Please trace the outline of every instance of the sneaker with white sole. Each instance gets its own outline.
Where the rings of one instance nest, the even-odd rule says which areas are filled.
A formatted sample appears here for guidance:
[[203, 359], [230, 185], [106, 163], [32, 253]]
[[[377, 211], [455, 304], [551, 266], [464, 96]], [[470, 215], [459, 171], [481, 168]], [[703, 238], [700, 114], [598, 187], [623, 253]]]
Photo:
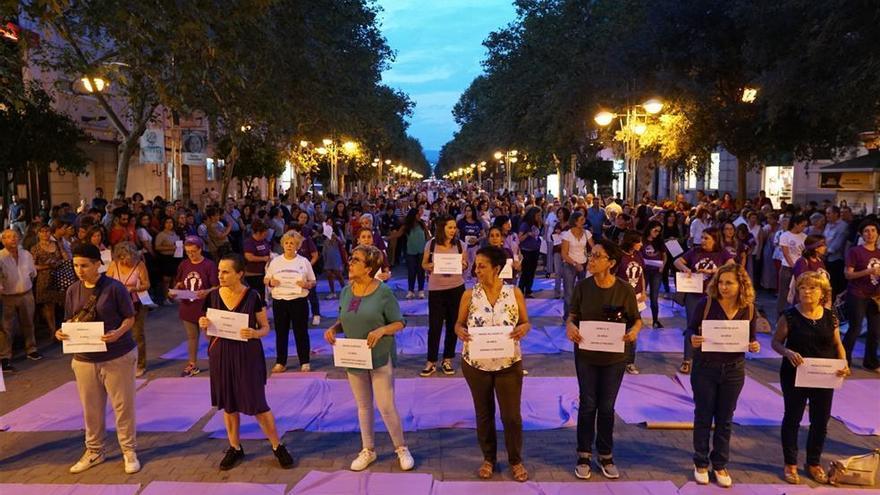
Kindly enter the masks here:
[[308, 363], [304, 363], [306, 364], [302, 364], [301, 367], [300, 371], [303, 372], [310, 372], [311, 370], [310, 364]]
[[612, 458], [602, 459], [600, 456], [599, 462], [602, 473], [606, 478], [611, 479], [618, 479], [620, 476], [620, 474], [614, 463]]
[[314, 315], [311, 322], [312, 324], [312, 326], [319, 326], [321, 323], [321, 316], [319, 315]]
[[414, 469], [414, 460], [408, 448], [404, 446], [396, 449], [396, 451], [399, 461], [400, 468], [404, 471], [408, 471]]
[[575, 474], [577, 478], [586, 480], [591, 478], [592, 472], [592, 466], [591, 457], [579, 457], [575, 469]]
[[699, 485], [708, 485], [710, 480], [709, 479], [709, 471], [707, 467], [702, 467], [694, 466], [694, 478], [695, 482]]
[[282, 373], [286, 371], [286, 367], [285, 365], [280, 363], [276, 363], [273, 367], [271, 371], [273, 374], [278, 373]]
[[353, 471], [362, 471], [365, 469], [377, 459], [377, 456], [374, 450], [363, 449], [358, 455], [351, 463], [350, 468]]
[[79, 474], [105, 461], [105, 457], [103, 452], [95, 453], [87, 450], [77, 462], [69, 468], [69, 472], [73, 474]]
[[716, 483], [723, 488], [729, 488], [733, 485], [732, 479], [729, 473], [726, 469], [719, 469], [717, 470], [713, 470], [716, 479]]
[[424, 290], [420, 290], [418, 293], [418, 299], [425, 299], [426, 297], [425, 292]]
[[414, 299], [415, 297], [415, 293], [412, 291], [408, 291], [405, 297], [408, 300]]
[[123, 452], [124, 466], [124, 470], [126, 474], [133, 474], [139, 472], [141, 468], [141, 465], [135, 451], [129, 452]]
[[625, 370], [627, 374], [635, 375], [639, 375], [640, 371], [634, 363], [631, 363], [626, 365]]

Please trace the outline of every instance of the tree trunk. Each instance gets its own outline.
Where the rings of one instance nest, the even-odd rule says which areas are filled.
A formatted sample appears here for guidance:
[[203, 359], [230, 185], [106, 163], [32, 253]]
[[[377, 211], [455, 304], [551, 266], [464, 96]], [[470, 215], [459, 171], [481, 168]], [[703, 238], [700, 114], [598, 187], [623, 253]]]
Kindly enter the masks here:
[[228, 191], [229, 185], [233, 177], [234, 169], [239, 153], [238, 145], [233, 142], [229, 153], [225, 160], [225, 164], [221, 187], [221, 204], [225, 204], [225, 201], [228, 196]]
[[136, 135], [132, 134], [123, 140], [119, 145], [117, 151], [117, 168], [114, 192], [114, 199], [120, 195], [125, 196], [127, 184], [130, 160], [135, 150], [135, 142], [139, 139], [140, 134]]

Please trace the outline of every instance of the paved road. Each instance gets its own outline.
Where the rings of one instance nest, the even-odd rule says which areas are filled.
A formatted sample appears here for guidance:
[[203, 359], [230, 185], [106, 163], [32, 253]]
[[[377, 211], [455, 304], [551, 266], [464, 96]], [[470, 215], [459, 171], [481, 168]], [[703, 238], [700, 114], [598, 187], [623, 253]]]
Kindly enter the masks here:
[[[131, 476], [123, 474], [121, 458], [114, 437], [108, 437], [109, 461], [80, 475], [68, 475], [67, 468], [80, 456], [83, 446], [82, 432], [0, 433], [0, 482], [57, 483], [111, 483], [138, 482], [144, 485], [155, 480], [178, 481], [235, 481], [294, 484], [311, 470], [345, 470], [361, 446], [358, 433], [318, 433], [298, 431], [287, 433], [283, 439], [297, 461], [294, 470], [279, 470], [266, 441], [243, 441], [247, 457], [245, 463], [230, 472], [219, 473], [217, 466], [227, 445], [224, 440], [211, 439], [201, 431], [210, 414], [185, 433], [139, 433], [138, 438], [142, 472]], [[618, 418], [615, 435], [615, 456], [623, 480], [670, 480], [679, 487], [689, 480], [691, 469], [691, 431], [648, 430], [642, 426], [625, 424]], [[481, 458], [473, 430], [450, 429], [407, 433], [407, 441], [416, 460], [416, 470], [443, 480], [472, 480]], [[734, 427], [730, 470], [735, 482], [780, 483], [781, 450], [778, 427]], [[49, 347], [43, 362], [18, 361], [19, 373], [7, 378], [8, 392], [0, 395], [0, 416], [73, 379], [69, 357], [62, 356], [60, 346]], [[577, 481], [573, 474], [576, 442], [574, 428], [525, 433], [525, 461], [533, 479], [540, 481]], [[149, 313], [147, 323], [149, 378], [177, 376], [184, 362], [163, 360], [158, 357], [184, 340], [184, 333], [177, 316], [176, 307], [164, 307]], [[879, 438], [853, 435], [837, 420], [830, 420], [825, 459], [861, 453], [880, 444]], [[551, 355], [526, 355], [525, 364], [532, 376], [574, 376], [574, 365], [571, 353]], [[639, 354], [638, 362], [643, 372], [673, 375], [681, 357], [674, 354]], [[372, 471], [399, 472], [388, 435], [377, 433], [378, 460]], [[748, 374], [765, 384], [777, 380], [778, 359], [748, 361]], [[402, 356], [396, 376], [415, 377], [424, 363], [421, 356]], [[332, 367], [332, 356], [320, 355], [313, 359], [313, 370], [328, 372], [329, 378], [343, 378], [343, 373]], [[774, 300], [762, 295], [760, 302], [772, 317]], [[495, 479], [510, 480], [501, 447], [502, 472]], [[874, 378], [878, 375], [856, 368], [854, 378]], [[683, 326], [682, 317], [664, 319], [666, 326]], [[559, 324], [554, 318], [535, 318], [535, 325]], [[409, 318], [410, 325], [427, 325], [426, 317]], [[800, 445], [804, 445], [806, 433], [803, 428]], [[550, 291], [539, 293], [539, 297], [550, 297]]]

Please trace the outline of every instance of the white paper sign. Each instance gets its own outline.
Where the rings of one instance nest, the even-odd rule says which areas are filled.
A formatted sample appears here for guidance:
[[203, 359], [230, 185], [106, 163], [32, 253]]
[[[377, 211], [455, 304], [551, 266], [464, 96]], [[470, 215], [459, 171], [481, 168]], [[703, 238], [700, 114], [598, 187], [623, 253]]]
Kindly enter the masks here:
[[665, 242], [665, 246], [673, 258], [680, 256], [684, 252], [679, 242], [674, 239], [672, 239]]
[[99, 268], [99, 273], [105, 273], [109, 266], [112, 261], [112, 253], [109, 249], [105, 249], [100, 251], [102, 265]]
[[579, 344], [579, 348], [585, 350], [620, 353], [624, 353], [626, 343], [622, 340], [626, 330], [625, 323], [593, 321], [581, 321], [579, 325], [579, 332], [582, 339]]
[[294, 295], [299, 295], [304, 293], [304, 289], [298, 283], [304, 280], [304, 278], [302, 274], [294, 272], [285, 271], [273, 274], [273, 277], [277, 279], [281, 284], [280, 286], [288, 290], [284, 291]]
[[322, 230], [323, 236], [329, 239], [331, 238], [333, 231], [332, 227], [330, 225], [326, 224], [322, 224]]
[[198, 298], [195, 292], [190, 290], [170, 289], [169, 293], [173, 295], [178, 299], [190, 301], [194, 301], [198, 299]]
[[333, 347], [334, 365], [338, 367], [365, 369], [373, 369], [371, 349], [367, 346], [366, 339], [337, 338]]
[[704, 340], [701, 346], [703, 352], [748, 352], [749, 340], [749, 321], [745, 320], [704, 320], [702, 323], [702, 334]]
[[241, 337], [241, 329], [249, 327], [249, 315], [244, 313], [240, 313], [209, 308], [206, 313], [209, 323], [207, 330], [207, 335], [233, 340], [242, 341], [247, 341]]
[[175, 250], [173, 256], [173, 257], [178, 258], [182, 258], [184, 254], [184, 245], [183, 241], [179, 240], [175, 242]]
[[846, 360], [842, 359], [812, 358], [803, 358], [803, 363], [796, 368], [795, 387], [810, 388], [819, 388], [838, 389], [842, 386], [844, 378], [836, 375], [838, 371], [847, 367]]
[[499, 274], [499, 278], [506, 280], [513, 279], [513, 258], [507, 258], [506, 262]]
[[483, 327], [469, 328], [468, 333], [471, 339], [468, 344], [469, 354], [472, 359], [493, 359], [510, 358], [514, 357], [515, 341], [510, 337], [510, 333], [514, 330], [512, 326], [493, 326], [489, 327]]
[[[5, 392], [6, 390], [4, 378], [3, 373], [4, 372], [0, 371], [0, 392]], [[0, 431], [3, 431], [3, 428], [1, 424], [0, 427]]]
[[434, 253], [433, 256], [434, 266], [433, 273], [435, 274], [462, 275], [462, 254], [454, 253], [447, 254], [445, 253]]
[[156, 305], [150, 296], [148, 291], [138, 291], [137, 294], [140, 301], [144, 306], [151, 307], [155, 307]]
[[562, 244], [561, 234], [555, 234], [555, 233], [551, 235], [552, 242], [554, 246], [558, 246]]
[[104, 322], [63, 322], [61, 331], [69, 337], [62, 341], [63, 351], [64, 354], [76, 353], [99, 352], [107, 352], [106, 343], [100, 339], [104, 334]]
[[699, 294], [703, 293], [703, 275], [699, 273], [692, 273], [676, 272], [676, 293], [694, 293]]
[[646, 259], [645, 258], [644, 262], [646, 266], [648, 266], [656, 268], [662, 268], [664, 264], [662, 260]]

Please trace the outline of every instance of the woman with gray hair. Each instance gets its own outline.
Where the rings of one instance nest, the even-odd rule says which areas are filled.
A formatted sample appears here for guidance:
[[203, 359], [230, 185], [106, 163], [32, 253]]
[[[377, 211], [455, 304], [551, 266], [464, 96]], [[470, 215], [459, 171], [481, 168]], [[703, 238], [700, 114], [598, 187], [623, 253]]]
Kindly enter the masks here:
[[135, 311], [135, 320], [131, 331], [137, 345], [138, 356], [137, 360], [136, 377], [142, 377], [146, 371], [146, 348], [144, 328], [147, 309], [141, 302], [138, 293], [149, 290], [150, 286], [149, 274], [140, 252], [132, 242], [124, 241], [115, 245], [112, 254], [112, 261], [107, 270], [106, 275], [121, 282], [129, 292]]
[[280, 373], [286, 370], [288, 353], [289, 331], [292, 325], [301, 372], [310, 372], [310, 340], [308, 330], [308, 305], [307, 300], [309, 293], [316, 285], [316, 278], [310, 261], [297, 253], [303, 241], [302, 235], [295, 231], [289, 231], [281, 237], [281, 245], [284, 251], [283, 255], [275, 257], [267, 266], [264, 282], [270, 288], [273, 306], [276, 340], [276, 363], [272, 369], [273, 373]]
[[395, 447], [401, 469], [405, 471], [414, 468], [414, 461], [405, 443], [402, 424], [394, 400], [393, 362], [396, 358], [396, 344], [394, 335], [405, 326], [397, 300], [389, 287], [374, 278], [383, 261], [382, 253], [374, 246], [356, 246], [349, 259], [349, 269], [350, 283], [340, 292], [339, 319], [325, 333], [325, 340], [332, 345], [336, 343], [336, 335], [341, 332], [349, 339], [363, 339], [371, 350], [372, 370], [347, 368], [348, 379], [358, 408], [358, 418], [362, 440], [362, 450], [351, 464], [351, 471], [362, 471], [377, 459], [374, 447], [374, 399]]

